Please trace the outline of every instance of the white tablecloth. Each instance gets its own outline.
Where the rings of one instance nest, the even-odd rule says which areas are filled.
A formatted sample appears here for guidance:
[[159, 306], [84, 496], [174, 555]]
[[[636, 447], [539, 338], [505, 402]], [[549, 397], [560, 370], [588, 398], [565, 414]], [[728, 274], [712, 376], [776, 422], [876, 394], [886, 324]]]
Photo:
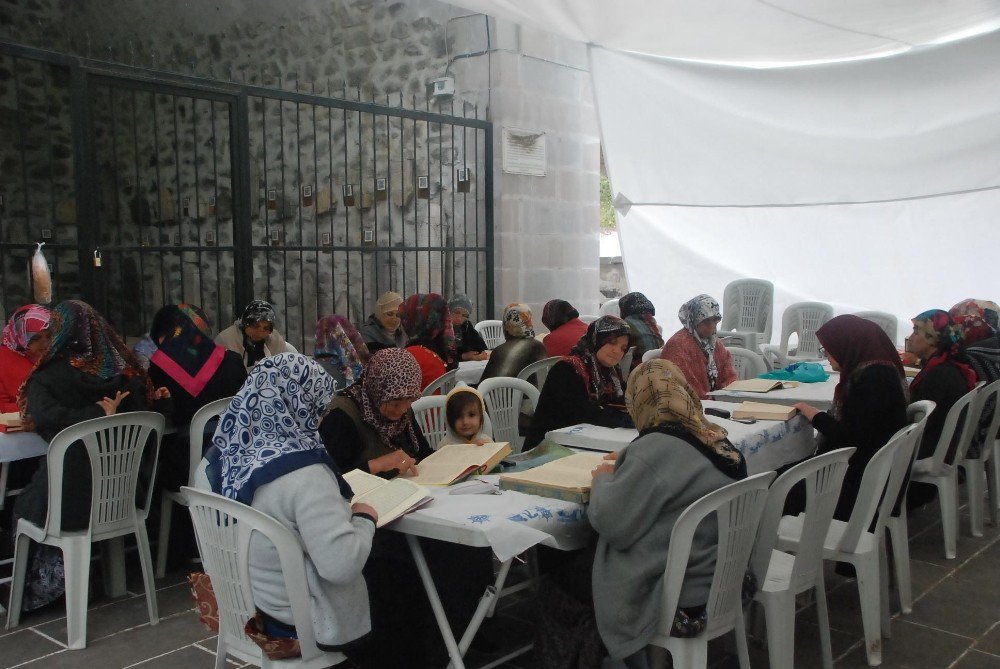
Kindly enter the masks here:
[[[450, 495], [450, 488], [430, 488], [434, 501], [387, 525], [388, 529], [430, 538], [434, 538], [472, 546], [490, 546], [500, 561], [505, 561], [535, 545], [541, 544], [565, 550], [571, 550], [585, 546], [592, 532], [587, 518], [585, 505], [511, 491], [501, 491], [497, 494]], [[488, 475], [480, 478], [498, 484], [499, 475]]]
[[[710, 416], [709, 420], [726, 428], [730, 440], [743, 454], [747, 462], [748, 472], [754, 474], [774, 469], [809, 457], [815, 450], [814, 432], [808, 421], [798, 414], [788, 421], [758, 421], [752, 425]], [[571, 447], [608, 452], [619, 449], [638, 435], [638, 431], [619, 428], [613, 431], [616, 438], [607, 442], [585, 445], [564, 436], [566, 432], [552, 431], [546, 434], [546, 438]], [[729, 410], [733, 408], [733, 404], [708, 400], [703, 402], [703, 407]]]
[[456, 382], [463, 382], [469, 385], [475, 385], [479, 383], [483, 372], [488, 361], [460, 361], [456, 373]]
[[771, 391], [766, 393], [741, 392], [721, 390], [708, 393], [715, 399], [731, 403], [746, 401], [792, 405], [798, 402], [806, 402], [820, 410], [826, 411], [831, 407], [835, 388], [840, 378], [839, 374], [833, 373], [826, 381], [815, 383], [803, 383], [796, 387]]
[[45, 455], [48, 449], [48, 443], [35, 432], [15, 432], [13, 433], [0, 433], [0, 464]]

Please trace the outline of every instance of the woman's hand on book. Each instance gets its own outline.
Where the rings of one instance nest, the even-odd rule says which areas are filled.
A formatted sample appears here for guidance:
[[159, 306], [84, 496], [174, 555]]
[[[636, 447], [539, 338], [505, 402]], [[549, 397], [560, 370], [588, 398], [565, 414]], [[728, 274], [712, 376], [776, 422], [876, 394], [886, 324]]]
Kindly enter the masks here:
[[799, 402], [794, 405], [794, 408], [798, 410], [811, 423], [816, 414], [820, 412], [818, 409], [805, 402]]
[[592, 470], [592, 477], [595, 478], [600, 474], [604, 474], [613, 473], [615, 468], [614, 464], [609, 462], [605, 462]]
[[375, 508], [363, 502], [353, 503], [351, 509], [353, 514], [362, 514], [372, 517], [377, 524], [379, 515]]
[[398, 470], [401, 475], [412, 473], [412, 475], [418, 475], [416, 460], [400, 450], [397, 450], [369, 461], [369, 473], [376, 474]]

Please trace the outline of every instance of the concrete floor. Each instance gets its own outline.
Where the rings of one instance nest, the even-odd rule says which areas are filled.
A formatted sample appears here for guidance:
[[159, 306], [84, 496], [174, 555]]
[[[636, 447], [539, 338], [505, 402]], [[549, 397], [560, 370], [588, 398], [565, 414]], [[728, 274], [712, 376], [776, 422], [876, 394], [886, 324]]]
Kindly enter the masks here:
[[[982, 539], [969, 536], [967, 510], [963, 507], [957, 560], [945, 560], [936, 503], [910, 516], [914, 611], [909, 616], [894, 615], [891, 638], [884, 640], [883, 668], [970, 669], [1000, 668], [1000, 532], [988, 522]], [[116, 600], [95, 599], [88, 614], [88, 648], [79, 652], [65, 649], [65, 612], [61, 606], [23, 617], [20, 628], [0, 632], [0, 667], [64, 667], [103, 669], [125, 667], [198, 669], [213, 667], [215, 638], [198, 623], [182, 571], [172, 573], [158, 582], [159, 625], [149, 626], [133, 552], [130, 556], [130, 595]], [[828, 570], [827, 580], [833, 649], [837, 668], [866, 667], [856, 584]], [[534, 606], [527, 595], [501, 607], [490, 638], [509, 639], [511, 648], [531, 639]], [[796, 617], [796, 666], [820, 667], [815, 607], [805, 604]], [[738, 667], [735, 657], [725, 651], [725, 642], [712, 643], [710, 665], [714, 668]], [[767, 651], [760, 643], [750, 640], [752, 667], [768, 667]], [[529, 653], [502, 666], [517, 668], [538, 667]], [[470, 651], [469, 666], [483, 664], [489, 657]], [[492, 657], [502, 657], [510, 648], [501, 649]]]

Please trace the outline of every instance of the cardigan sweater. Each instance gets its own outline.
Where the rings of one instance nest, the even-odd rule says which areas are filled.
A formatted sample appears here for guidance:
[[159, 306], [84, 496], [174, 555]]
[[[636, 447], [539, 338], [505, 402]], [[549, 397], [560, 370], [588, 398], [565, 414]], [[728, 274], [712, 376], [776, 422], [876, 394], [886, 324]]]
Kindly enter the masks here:
[[[649, 643], [662, 616], [674, 614], [661, 611], [663, 579], [671, 532], [681, 513], [692, 503], [703, 496], [734, 482], [690, 445], [678, 437], [654, 432], [638, 438], [621, 451], [613, 474], [601, 474], [594, 478], [587, 515], [599, 536], [593, 564], [593, 599], [599, 632], [612, 658], [621, 659], [641, 650]], [[714, 571], [718, 538], [714, 515], [699, 525], [693, 537], [690, 557], [678, 603], [683, 608], [706, 605]]]
[[708, 369], [708, 358], [695, 339], [688, 330], [683, 328], [670, 337], [663, 348], [660, 357], [675, 363], [681, 370], [691, 387], [697, 392], [700, 399], [709, 399], [708, 391], [722, 389], [738, 379], [732, 360], [732, 357], [720, 339], [716, 341], [714, 356], [718, 370], [716, 389], [709, 388]]

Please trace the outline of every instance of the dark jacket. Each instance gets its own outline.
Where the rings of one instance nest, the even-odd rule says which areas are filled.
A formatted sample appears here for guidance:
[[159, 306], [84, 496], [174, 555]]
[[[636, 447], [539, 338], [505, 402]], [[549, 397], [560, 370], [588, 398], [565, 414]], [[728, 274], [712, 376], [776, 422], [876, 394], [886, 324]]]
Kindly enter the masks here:
[[469, 352], [480, 353], [484, 351], [488, 348], [484, 340], [478, 331], [475, 330], [474, 326], [470, 320], [466, 320], [461, 326], [454, 327], [455, 342], [459, 359], [461, 359], [462, 354]]
[[[946, 417], [953, 405], [969, 391], [966, 378], [956, 364], [949, 360], [928, 371], [917, 387], [911, 389], [911, 402], [929, 400], [936, 403], [936, 407], [928, 418], [919, 449], [919, 458], [931, 457], [941, 435]], [[953, 463], [961, 433], [957, 429], [946, 456], [946, 462]]]
[[533, 338], [518, 338], [506, 341], [492, 351], [486, 366], [483, 371], [480, 381], [495, 377], [515, 377], [528, 365], [549, 357], [545, 345]]
[[[371, 426], [364, 422], [360, 408], [354, 400], [348, 397], [339, 396], [331, 403], [332, 409], [321, 422], [319, 432], [325, 447], [342, 473], [358, 468], [368, 473], [368, 461], [389, 453], [392, 449], [383, 442], [377, 432]], [[418, 462], [433, 452], [416, 422], [411, 411], [410, 416], [417, 438], [417, 452], [414, 456]]]
[[524, 449], [529, 449], [540, 443], [548, 431], [581, 423], [586, 423], [606, 427], [635, 427], [630, 417], [624, 410], [599, 405], [590, 398], [583, 379], [578, 375], [569, 362], [563, 361], [557, 363], [550, 369], [541, 393], [538, 404], [525, 440]]
[[179, 384], [154, 363], [150, 364], [149, 375], [154, 387], [167, 387], [173, 401], [173, 410], [169, 418], [177, 428], [189, 425], [193, 416], [200, 408], [213, 401], [235, 395], [242, 386], [248, 375], [240, 354], [227, 350], [224, 359], [209, 381], [197, 397], [193, 397]]

